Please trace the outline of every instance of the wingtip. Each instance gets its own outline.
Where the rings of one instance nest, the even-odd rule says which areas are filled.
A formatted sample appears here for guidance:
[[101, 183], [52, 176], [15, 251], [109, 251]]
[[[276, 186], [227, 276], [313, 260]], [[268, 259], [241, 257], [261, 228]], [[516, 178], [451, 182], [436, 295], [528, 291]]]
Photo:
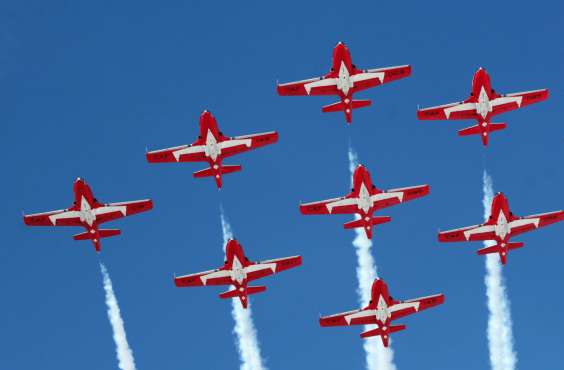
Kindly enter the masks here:
[[24, 218], [25, 216], [25, 214], [22, 208], [22, 214]]
[[148, 153], [148, 149], [146, 145], [146, 153]]
[[279, 81], [277, 77], [276, 81], [277, 79], [277, 86], [279, 86]]

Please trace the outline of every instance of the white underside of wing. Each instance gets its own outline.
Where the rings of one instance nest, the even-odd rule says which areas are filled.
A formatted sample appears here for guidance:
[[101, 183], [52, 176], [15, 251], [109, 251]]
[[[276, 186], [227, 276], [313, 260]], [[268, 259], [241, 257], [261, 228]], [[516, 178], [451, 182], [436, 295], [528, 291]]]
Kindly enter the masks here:
[[230, 140], [219, 143], [219, 145], [221, 149], [228, 148], [240, 145], [246, 145], [247, 147], [251, 147], [252, 141], [252, 139], [245, 139], [241, 140], [235, 139], [234, 140]]
[[408, 308], [413, 308], [417, 311], [418, 311], [420, 304], [419, 300], [414, 302], [401, 303], [393, 305], [389, 308], [390, 312], [393, 312]]
[[125, 218], [127, 207], [125, 206], [104, 206], [106, 207], [101, 207], [94, 210], [93, 211], [94, 215], [98, 215], [105, 214], [118, 211], [119, 212], [121, 212], [124, 216]]
[[448, 120], [449, 118], [451, 113], [457, 111], [476, 110], [476, 104], [474, 103], [466, 103], [462, 104], [459, 104], [449, 108], [444, 108], [444, 112], [446, 116]]
[[474, 234], [478, 234], [490, 232], [495, 232], [495, 227], [493, 226], [482, 226], [474, 229], [471, 229], [464, 232], [464, 234], [467, 240], [469, 240], [470, 236]]
[[309, 95], [312, 88], [316, 87], [327, 86], [336, 86], [337, 84], [337, 80], [332, 78], [327, 78], [329, 79], [322, 79], [318, 81], [305, 84], [304, 85], [305, 88], [308, 94]]
[[403, 197], [404, 193], [402, 192], [396, 192], [392, 193], [389, 192], [385, 193], [381, 193], [371, 196], [372, 201], [375, 202], [387, 199], [394, 198], [398, 198], [401, 204], [402, 200], [403, 202]]
[[379, 80], [380, 78], [380, 83], [383, 84], [384, 82], [384, 78], [385, 74], [384, 72], [380, 72], [376, 73], [365, 72], [365, 73], [356, 74], [351, 77], [354, 84], [355, 83], [360, 81], [364, 81], [378, 78]]
[[356, 205], [359, 203], [358, 202], [357, 198], [348, 198], [331, 203], [328, 203], [326, 206], [328, 210], [329, 213], [332, 213], [332, 209], [335, 207], [340, 206], [352, 205]]
[[260, 263], [260, 264], [251, 265], [245, 268], [245, 271], [247, 274], [251, 272], [259, 271], [267, 269], [271, 269], [273, 273], [276, 273], [276, 263], [272, 263], [264, 264]]
[[534, 224], [537, 229], [540, 221], [540, 218], [531, 218], [529, 219], [521, 219], [513, 221], [509, 223], [509, 227], [511, 228], [528, 225], [533, 224]]
[[193, 146], [178, 150], [173, 152], [174, 157], [176, 158], [177, 162], [179, 161], [179, 157], [184, 154], [188, 154], [204, 152], [205, 150], [205, 146], [201, 145], [196, 145], [198, 146]]
[[522, 106], [521, 105], [522, 100], [523, 96], [517, 96], [513, 97], [503, 97], [497, 98], [490, 102], [490, 103], [492, 107], [500, 105], [514, 102], [517, 103], [518, 107]]
[[227, 270], [223, 270], [214, 272], [211, 273], [206, 275], [202, 275], [200, 278], [204, 286], [205, 285], [206, 285], [208, 279], [226, 277], [231, 277], [231, 271]]
[[53, 224], [54, 225], [56, 225], [56, 221], [59, 219], [65, 219], [78, 217], [79, 218], [80, 217], [80, 213], [77, 211], [70, 211], [66, 212], [60, 213], [53, 215], [49, 216], [49, 218]]
[[353, 314], [344, 316], [345, 320], [346, 320], [348, 325], [350, 325], [350, 321], [351, 323], [352, 319], [366, 317], [372, 316], [376, 316], [376, 311], [374, 310], [364, 310]]

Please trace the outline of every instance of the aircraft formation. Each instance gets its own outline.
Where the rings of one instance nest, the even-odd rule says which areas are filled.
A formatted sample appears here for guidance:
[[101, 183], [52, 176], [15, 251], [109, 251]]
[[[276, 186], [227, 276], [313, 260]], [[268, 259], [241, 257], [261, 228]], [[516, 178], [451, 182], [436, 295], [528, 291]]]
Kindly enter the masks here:
[[[352, 110], [372, 105], [370, 100], [353, 100], [354, 93], [410, 76], [412, 71], [410, 65], [360, 71], [352, 62], [350, 52], [345, 44], [340, 42], [334, 47], [332, 68], [327, 76], [277, 85], [277, 93], [282, 96], [313, 95], [338, 95], [341, 101], [321, 108], [323, 113], [344, 111], [346, 122], [352, 123]], [[223, 188], [223, 175], [242, 170], [241, 165], [224, 165], [223, 160], [228, 157], [278, 142], [277, 132], [228, 137], [220, 131], [216, 120], [209, 111], [204, 111], [200, 117], [198, 138], [194, 143], [145, 153], [148, 163], [207, 162], [210, 167], [193, 173], [195, 178], [213, 177], [217, 187]], [[459, 131], [460, 136], [481, 135], [483, 147], [489, 144], [489, 133], [506, 128], [506, 123], [490, 123], [493, 116], [548, 99], [548, 89], [503, 95], [498, 95], [491, 86], [489, 74], [480, 67], [473, 77], [471, 97], [458, 103], [417, 110], [417, 117], [421, 120], [476, 119], [479, 124]], [[392, 221], [388, 216], [374, 216], [375, 211], [428, 195], [430, 190], [429, 185], [414, 186], [380, 191], [373, 183], [366, 167], [360, 164], [353, 174], [353, 187], [347, 196], [299, 205], [300, 213], [304, 215], [339, 214], [357, 214], [359, 219], [344, 224], [345, 229], [364, 228], [368, 239], [372, 238], [373, 226]], [[74, 236], [74, 240], [91, 240], [96, 250], [100, 252], [100, 239], [121, 234], [120, 230], [98, 229], [102, 223], [153, 209], [152, 200], [100, 204], [84, 180], [78, 177], [74, 185], [74, 203], [69, 209], [23, 216], [27, 226], [83, 226], [87, 231]], [[226, 259], [220, 268], [199, 273], [175, 277], [174, 282], [177, 287], [213, 286], [220, 285], [232, 286], [232, 290], [219, 294], [220, 298], [238, 298], [244, 308], [248, 308], [248, 295], [266, 291], [266, 286], [248, 286], [249, 282], [302, 265], [301, 255], [251, 263], [238, 240], [232, 238], [226, 244]], [[510, 212], [506, 196], [499, 192], [493, 199], [490, 218], [482, 224], [438, 233], [438, 242], [478, 241], [491, 240], [495, 245], [478, 250], [478, 256], [498, 252], [502, 265], [507, 264], [507, 251], [523, 247], [523, 242], [508, 242], [511, 237], [564, 220], [564, 210], [517, 218]], [[406, 325], [391, 325], [392, 321], [444, 303], [444, 295], [440, 294], [397, 302], [390, 296], [387, 284], [380, 278], [374, 281], [371, 292], [371, 300], [367, 307], [334, 315], [319, 318], [320, 327], [376, 324], [378, 328], [361, 333], [360, 338], [380, 336], [385, 347], [389, 344], [389, 334], [406, 329]]]

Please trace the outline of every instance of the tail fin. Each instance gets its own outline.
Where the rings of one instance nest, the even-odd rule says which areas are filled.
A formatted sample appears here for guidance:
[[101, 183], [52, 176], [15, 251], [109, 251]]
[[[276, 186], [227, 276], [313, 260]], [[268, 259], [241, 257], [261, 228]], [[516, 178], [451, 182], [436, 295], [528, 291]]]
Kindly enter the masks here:
[[223, 165], [222, 168], [222, 174], [226, 174], [236, 172], [241, 170], [243, 166], [239, 165]]
[[481, 134], [481, 131], [479, 125], [475, 125], [475, 126], [470, 127], [459, 131], [459, 136], [479, 135]]
[[370, 106], [371, 105], [371, 101], [369, 100], [353, 100], [352, 103], [352, 109], [358, 109], [364, 107]]
[[[100, 238], [104, 238], [119, 235], [122, 233], [119, 229], [100, 229], [102, 230], [98, 230], [99, 239]], [[74, 235], [74, 240], [90, 240], [91, 238], [89, 233], [88, 232], [84, 232], [76, 235]]]
[[[215, 176], [219, 169], [219, 167], [215, 172], [212, 168], [208, 168], [203, 170], [198, 171], [193, 174], [194, 178], [213, 177]], [[221, 168], [221, 174], [226, 174], [234, 172], [239, 171], [242, 169], [241, 165], [222, 165]]]
[[323, 107], [322, 110], [323, 113], [336, 112], [343, 111], [344, 109], [344, 105], [342, 102], [339, 102], [326, 106]]
[[388, 347], [389, 343], [389, 334], [400, 331], [406, 329], [406, 325], [392, 325], [388, 328], [387, 332], [386, 330], [382, 330], [379, 328], [367, 331], [360, 334], [361, 339], [362, 338], [366, 338], [376, 336], [381, 336], [383, 343], [385, 347]]
[[[489, 247], [483, 248], [477, 251], [479, 256], [480, 255], [484, 255], [488, 254], [497, 253], [499, 249], [499, 245], [497, 243], [496, 245]], [[511, 250], [523, 247], [524, 246], [524, 242], [509, 242], [511, 243], [507, 243], [507, 250]]]

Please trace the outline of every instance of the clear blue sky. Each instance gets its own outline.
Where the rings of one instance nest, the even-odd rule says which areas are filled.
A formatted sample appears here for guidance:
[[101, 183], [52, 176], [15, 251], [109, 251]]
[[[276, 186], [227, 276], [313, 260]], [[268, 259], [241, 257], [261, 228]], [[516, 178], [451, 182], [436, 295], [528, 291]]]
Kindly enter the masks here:
[[[377, 216], [392, 216], [392, 223], [376, 226], [373, 253], [379, 270], [396, 300], [445, 293], [445, 305], [397, 321], [408, 329], [392, 336], [397, 368], [477, 369], [489, 367], [484, 258], [475, 254], [481, 243], [438, 244], [437, 226], [448, 229], [478, 224], [482, 219], [482, 173], [485, 160], [496, 191], [504, 191], [516, 216], [564, 209], [563, 132], [561, 104], [563, 98], [562, 5], [554, 2], [353, 2], [336, 1], [275, 3], [146, 1], [115, 2], [7, 1], [0, 2], [0, 80], [1, 160], [0, 267], [0, 367], [7, 369], [117, 369], [111, 328], [106, 315], [99, 260], [107, 264], [138, 369], [210, 369], [238, 367], [230, 302], [218, 299], [222, 287], [176, 289], [172, 273], [187, 274], [220, 267], [223, 257], [219, 206], [222, 202], [236, 236], [252, 261], [302, 254], [303, 266], [263, 280], [268, 291], [252, 297], [253, 315], [263, 355], [270, 369], [364, 369], [365, 355], [359, 335], [363, 327], [319, 328], [318, 316], [357, 308], [354, 231], [341, 228], [352, 216], [300, 216], [298, 204], [346, 195], [349, 190], [348, 137], [379, 189], [430, 184], [430, 196], [378, 212]], [[507, 279], [519, 368], [558, 368], [564, 343], [562, 273], [564, 223], [519, 236], [526, 248], [511, 252], [503, 272]], [[340, 40], [347, 44], [357, 67], [367, 69], [412, 64], [412, 77], [359, 93], [354, 98], [372, 100], [372, 106], [355, 111], [349, 127], [342, 113], [321, 114], [321, 107], [338, 101], [337, 97], [278, 97], [275, 84], [326, 75], [330, 67], [333, 47]], [[227, 175], [220, 193], [211, 179], [193, 179], [192, 174], [206, 164], [147, 164], [144, 151], [191, 143], [198, 136], [198, 120], [203, 109], [211, 110], [224, 134], [231, 136], [277, 130], [281, 139], [276, 144], [225, 160], [225, 164], [242, 164], [243, 171]], [[473, 74], [480, 65], [488, 70], [498, 94], [549, 88], [549, 100], [496, 117], [495, 122], [507, 122], [507, 129], [493, 133], [485, 150], [477, 136], [457, 137], [457, 130], [474, 125], [476, 121], [417, 121], [416, 109], [467, 99]], [[70, 207], [73, 199], [72, 183], [79, 176], [85, 178], [101, 203], [152, 198], [153, 211], [106, 224], [122, 230], [123, 235], [103, 240], [100, 256], [89, 242], [75, 242], [72, 237], [80, 228], [31, 228], [24, 225], [20, 212], [35, 213]]]

